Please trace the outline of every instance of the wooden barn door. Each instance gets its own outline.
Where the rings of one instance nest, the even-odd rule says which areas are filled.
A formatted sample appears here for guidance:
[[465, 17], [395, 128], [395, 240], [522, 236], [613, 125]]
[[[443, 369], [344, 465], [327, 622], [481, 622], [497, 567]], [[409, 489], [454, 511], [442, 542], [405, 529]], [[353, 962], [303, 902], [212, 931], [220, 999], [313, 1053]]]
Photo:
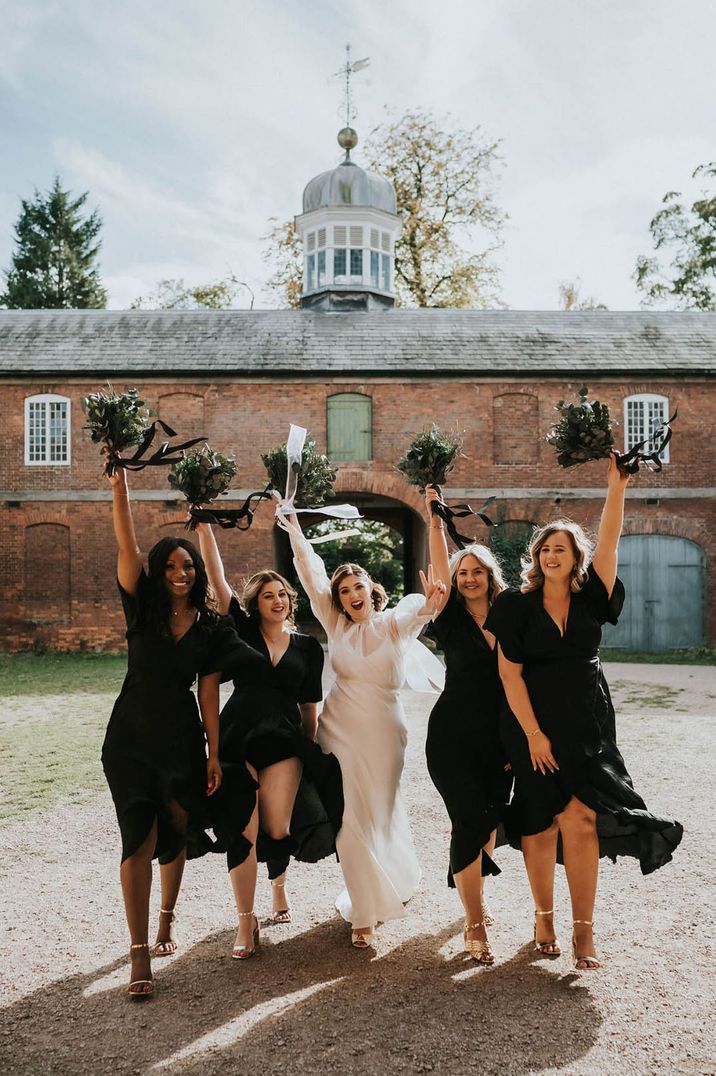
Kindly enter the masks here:
[[372, 401], [370, 396], [357, 393], [343, 393], [330, 396], [327, 401], [327, 454], [331, 462], [337, 463], [355, 461], [368, 461], [372, 459]]
[[619, 574], [626, 588], [626, 601], [618, 626], [606, 625], [603, 634], [603, 646], [650, 652], [655, 652], [703, 645], [705, 641], [705, 552], [700, 546], [684, 538], [659, 535], [635, 535], [621, 538], [619, 549]]

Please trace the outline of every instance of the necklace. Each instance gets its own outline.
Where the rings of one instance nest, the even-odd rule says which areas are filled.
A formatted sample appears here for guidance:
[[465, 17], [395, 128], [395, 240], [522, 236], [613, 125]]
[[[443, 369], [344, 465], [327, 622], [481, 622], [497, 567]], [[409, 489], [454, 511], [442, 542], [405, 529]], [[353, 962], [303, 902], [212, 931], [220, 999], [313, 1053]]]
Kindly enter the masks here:
[[487, 614], [482, 615], [474, 614], [468, 609], [469, 614], [478, 625], [478, 626], [483, 627], [484, 623], [487, 618]]

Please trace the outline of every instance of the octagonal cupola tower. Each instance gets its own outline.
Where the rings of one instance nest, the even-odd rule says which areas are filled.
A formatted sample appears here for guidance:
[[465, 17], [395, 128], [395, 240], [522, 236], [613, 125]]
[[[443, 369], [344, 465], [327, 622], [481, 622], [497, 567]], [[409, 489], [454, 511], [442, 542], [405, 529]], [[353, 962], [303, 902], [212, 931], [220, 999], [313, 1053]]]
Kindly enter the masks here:
[[318, 175], [309, 182], [303, 193], [303, 212], [294, 219], [303, 247], [303, 286], [301, 306], [329, 310], [391, 307], [394, 303], [394, 248], [401, 231], [401, 221], [396, 211], [396, 198], [392, 183], [385, 178], [365, 170], [352, 161], [351, 152], [357, 144], [358, 137], [353, 127], [347, 126], [338, 133], [338, 143], [344, 151], [344, 157], [336, 167]]

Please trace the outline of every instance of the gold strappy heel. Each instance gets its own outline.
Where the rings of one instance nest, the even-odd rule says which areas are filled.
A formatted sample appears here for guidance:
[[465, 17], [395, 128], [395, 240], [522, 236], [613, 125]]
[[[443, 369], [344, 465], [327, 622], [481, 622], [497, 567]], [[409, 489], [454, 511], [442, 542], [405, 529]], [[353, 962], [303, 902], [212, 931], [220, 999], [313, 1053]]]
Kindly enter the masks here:
[[255, 922], [253, 931], [252, 946], [234, 944], [231, 955], [233, 959], [240, 960], [249, 958], [256, 955], [259, 945], [259, 927], [258, 920], [253, 910], [249, 912], [238, 912], [239, 918], [252, 916]]
[[537, 941], [537, 917], [550, 915], [554, 915], [554, 909], [543, 911], [535, 910], [534, 939], [534, 947], [540, 954], [551, 958], [555, 958], [561, 956], [561, 948], [559, 942], [556, 937], [552, 940], [542, 941]]
[[486, 927], [484, 918], [472, 924], [465, 923], [463, 935], [464, 939], [464, 951], [468, 953], [472, 959], [481, 965], [488, 966], [494, 964], [495, 958], [490, 946], [489, 940], [472, 939], [468, 938], [468, 931], [480, 927]]
[[[178, 947], [176, 941], [171, 940], [156, 942], [152, 949], [152, 955], [155, 957], [164, 957], [174, 955], [177, 951]], [[173, 909], [168, 909], [160, 908], [160, 915], [167, 915], [171, 916], [170, 925], [172, 925], [178, 920]]]
[[[275, 924], [284, 924], [292, 922], [291, 909], [287, 904], [286, 907], [277, 911], [272, 913], [269, 917], [269, 922]], [[272, 888], [281, 889], [285, 889], [285, 882], [281, 882], [275, 880], [271, 882]], [[286, 902], [284, 892], [284, 904]]]
[[373, 928], [369, 927], [367, 928], [353, 929], [351, 936], [351, 943], [353, 947], [360, 949], [365, 949], [370, 948], [372, 944]]
[[[144, 999], [152, 996], [154, 989], [154, 979], [138, 979], [130, 982], [128, 989], [129, 996], [134, 999]], [[148, 943], [130, 944], [130, 955], [132, 950], [143, 949], [149, 950]], [[146, 986], [150, 989], [133, 989]]]
[[[577, 970], [597, 970], [601, 968], [601, 963], [597, 957], [592, 955], [578, 956], [577, 952], [575, 935], [573, 930], [572, 939], [572, 950], [574, 965]], [[592, 926], [594, 922], [583, 920], [573, 920], [573, 924], [587, 925]], [[585, 965], [580, 968], [580, 964]]]

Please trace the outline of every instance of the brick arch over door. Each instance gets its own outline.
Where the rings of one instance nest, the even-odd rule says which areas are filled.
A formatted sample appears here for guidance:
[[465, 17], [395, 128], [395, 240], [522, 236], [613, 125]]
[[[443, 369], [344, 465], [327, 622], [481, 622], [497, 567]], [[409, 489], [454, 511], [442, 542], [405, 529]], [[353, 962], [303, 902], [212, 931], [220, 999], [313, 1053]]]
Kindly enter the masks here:
[[493, 461], [498, 464], [513, 464], [537, 462], [539, 457], [539, 421], [538, 398], [534, 394], [510, 392], [493, 397]]
[[69, 622], [71, 613], [70, 530], [67, 525], [55, 523], [36, 523], [25, 527], [24, 585], [25, 618], [36, 623]]
[[204, 395], [187, 392], [174, 392], [160, 396], [158, 402], [158, 411], [159, 417], [173, 428], [182, 441], [195, 437], [206, 436], [204, 405]]

